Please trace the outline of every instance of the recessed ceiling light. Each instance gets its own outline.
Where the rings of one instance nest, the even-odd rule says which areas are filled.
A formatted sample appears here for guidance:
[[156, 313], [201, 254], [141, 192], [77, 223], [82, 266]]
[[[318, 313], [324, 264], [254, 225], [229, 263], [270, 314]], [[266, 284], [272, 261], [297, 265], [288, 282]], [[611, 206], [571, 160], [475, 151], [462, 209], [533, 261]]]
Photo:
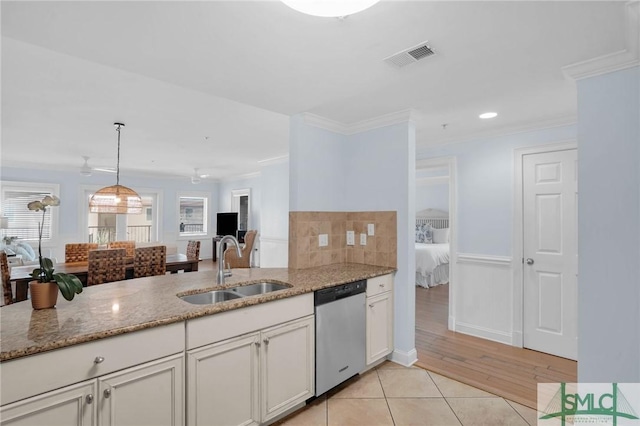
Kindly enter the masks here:
[[297, 0], [280, 0], [285, 4], [293, 9], [306, 14], [323, 17], [344, 17], [364, 10], [376, 4], [379, 0]]
[[484, 119], [488, 119], [495, 118], [498, 114], [495, 112], [486, 112], [479, 115], [479, 118]]

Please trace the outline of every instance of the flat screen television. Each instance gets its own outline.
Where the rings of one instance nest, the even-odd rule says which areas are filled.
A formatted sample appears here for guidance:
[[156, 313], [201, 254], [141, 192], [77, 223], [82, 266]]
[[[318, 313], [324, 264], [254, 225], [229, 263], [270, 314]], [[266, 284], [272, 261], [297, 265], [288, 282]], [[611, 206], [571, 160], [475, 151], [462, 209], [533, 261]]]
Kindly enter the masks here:
[[236, 234], [238, 227], [238, 212], [225, 212], [223, 213], [217, 213], [217, 235], [221, 236], [228, 235], [236, 236]]

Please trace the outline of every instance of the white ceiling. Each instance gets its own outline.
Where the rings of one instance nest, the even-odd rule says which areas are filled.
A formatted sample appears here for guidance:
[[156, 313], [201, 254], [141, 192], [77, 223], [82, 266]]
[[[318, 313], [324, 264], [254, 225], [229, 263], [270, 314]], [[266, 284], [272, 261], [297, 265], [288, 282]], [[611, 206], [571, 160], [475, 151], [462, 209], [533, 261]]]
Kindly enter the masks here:
[[[576, 84], [564, 77], [560, 67], [623, 49], [625, 1], [534, 1], [530, 2], [384, 1], [344, 20], [306, 16], [277, 1], [142, 1], [2, 2], [2, 165], [23, 164], [80, 168], [86, 154], [93, 166], [115, 165], [116, 135], [110, 123], [123, 120], [121, 167], [124, 173], [163, 173], [190, 177], [195, 167], [217, 178], [256, 171], [261, 160], [288, 154], [288, 116], [307, 111], [346, 124], [406, 109], [417, 112], [417, 147], [472, 138], [532, 126], [576, 120]], [[383, 62], [385, 57], [428, 40], [436, 55], [398, 70]], [[494, 120], [480, 121], [477, 114], [491, 110], [501, 114]], [[46, 155], [32, 155], [46, 147]]]

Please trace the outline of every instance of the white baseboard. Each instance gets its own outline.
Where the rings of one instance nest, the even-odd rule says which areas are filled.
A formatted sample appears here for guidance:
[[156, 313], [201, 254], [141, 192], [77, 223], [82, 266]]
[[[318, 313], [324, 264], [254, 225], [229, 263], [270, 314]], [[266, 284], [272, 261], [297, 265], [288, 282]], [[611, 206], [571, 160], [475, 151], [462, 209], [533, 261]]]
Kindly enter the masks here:
[[497, 342], [509, 345], [512, 345], [512, 334], [473, 325], [457, 322], [455, 326], [455, 331], [473, 336], [478, 337]]
[[392, 352], [390, 360], [398, 364], [408, 367], [412, 366], [418, 360], [417, 356], [417, 352], [415, 348], [407, 352], [401, 351], [397, 349]]
[[515, 331], [513, 332], [512, 333], [512, 340], [511, 342], [512, 346], [523, 348], [523, 333], [519, 331]]

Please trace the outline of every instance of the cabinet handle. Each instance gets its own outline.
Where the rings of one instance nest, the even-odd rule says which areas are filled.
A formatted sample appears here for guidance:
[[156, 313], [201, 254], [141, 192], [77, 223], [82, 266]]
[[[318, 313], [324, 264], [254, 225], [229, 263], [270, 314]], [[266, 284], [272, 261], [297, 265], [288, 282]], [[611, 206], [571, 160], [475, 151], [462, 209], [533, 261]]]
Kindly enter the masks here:
[[373, 304], [369, 304], [369, 307], [372, 308], [375, 306]]
[[257, 342], [254, 342], [257, 348], [258, 346], [258, 349], [261, 345], [260, 341], [255, 341]]
[[268, 345], [269, 343], [269, 338], [267, 337], [262, 341], [266, 344], [264, 345]]
[[85, 399], [87, 404], [92, 404], [94, 398], [93, 394], [88, 394]]
[[380, 289], [381, 288], [384, 288], [385, 284], [379, 284]]
[[98, 356], [94, 359], [94, 363], [97, 364], [99, 364], [103, 362], [105, 359], [104, 357]]
[[105, 398], [110, 398], [111, 394], [111, 388], [110, 390], [109, 388], [104, 390], [103, 394]]

